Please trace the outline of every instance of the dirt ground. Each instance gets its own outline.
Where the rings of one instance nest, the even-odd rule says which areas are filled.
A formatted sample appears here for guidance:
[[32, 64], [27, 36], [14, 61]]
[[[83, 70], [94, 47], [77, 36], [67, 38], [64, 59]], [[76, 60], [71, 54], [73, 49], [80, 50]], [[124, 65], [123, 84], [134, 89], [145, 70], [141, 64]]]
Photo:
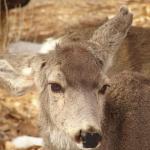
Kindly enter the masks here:
[[[48, 37], [58, 37], [64, 34], [68, 27], [78, 23], [83, 24], [91, 24], [93, 20], [99, 20], [106, 17], [112, 17], [122, 4], [126, 4], [132, 11], [134, 15], [133, 26], [140, 26], [145, 28], [150, 26], [150, 0], [87, 0], [31, 0], [28, 6], [22, 9], [16, 9], [9, 12], [8, 18], [9, 22], [8, 43], [15, 41], [22, 40], [36, 42], [42, 42]], [[24, 96], [16, 97], [12, 96], [8, 92], [1, 89], [0, 92], [0, 150], [16, 150], [11, 144], [11, 140], [16, 137], [20, 135], [24, 135], [39, 136], [38, 125], [38, 103], [36, 91], [31, 91]], [[40, 148], [34, 147], [30, 149], [38, 149]]]

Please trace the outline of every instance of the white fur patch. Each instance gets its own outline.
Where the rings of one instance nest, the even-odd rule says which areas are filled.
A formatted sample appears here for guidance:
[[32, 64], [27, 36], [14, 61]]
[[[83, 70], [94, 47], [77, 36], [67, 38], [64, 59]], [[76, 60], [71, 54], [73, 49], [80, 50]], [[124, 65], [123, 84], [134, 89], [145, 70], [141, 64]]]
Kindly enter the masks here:
[[45, 54], [49, 52], [50, 51], [55, 50], [56, 45], [61, 41], [61, 38], [56, 39], [52, 38], [48, 38], [46, 41], [46, 42], [43, 43], [39, 53]]
[[53, 145], [57, 146], [58, 149], [73, 150], [79, 150], [76, 145], [75, 143], [74, 145], [74, 143], [69, 136], [62, 132], [63, 131], [56, 130], [54, 130], [50, 132], [50, 137], [51, 141], [53, 144]]
[[16, 147], [15, 148], [19, 149], [23, 148], [24, 149], [29, 148], [33, 146], [43, 146], [43, 139], [38, 137], [23, 136], [19, 136], [21, 137], [18, 137], [12, 140], [12, 144]]

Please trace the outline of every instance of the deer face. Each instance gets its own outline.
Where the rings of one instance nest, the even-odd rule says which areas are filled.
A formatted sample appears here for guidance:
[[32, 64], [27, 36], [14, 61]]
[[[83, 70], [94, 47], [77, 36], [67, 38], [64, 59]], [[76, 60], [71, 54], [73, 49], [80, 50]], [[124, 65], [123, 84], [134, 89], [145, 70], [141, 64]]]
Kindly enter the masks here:
[[54, 62], [50, 61], [46, 62], [45, 66], [41, 70], [42, 74], [38, 77], [41, 78], [37, 81], [42, 81], [40, 85], [41, 85], [41, 94], [45, 95], [47, 98], [41, 98], [41, 106], [44, 106], [48, 115], [53, 124], [60, 130], [64, 132], [75, 144], [81, 148], [96, 148], [100, 143], [102, 139], [102, 132], [101, 127], [103, 119], [103, 110], [105, 101], [104, 94], [105, 96], [105, 91], [108, 85], [106, 78], [102, 72], [102, 65], [91, 53], [84, 49], [79, 47], [62, 47], [53, 57]]

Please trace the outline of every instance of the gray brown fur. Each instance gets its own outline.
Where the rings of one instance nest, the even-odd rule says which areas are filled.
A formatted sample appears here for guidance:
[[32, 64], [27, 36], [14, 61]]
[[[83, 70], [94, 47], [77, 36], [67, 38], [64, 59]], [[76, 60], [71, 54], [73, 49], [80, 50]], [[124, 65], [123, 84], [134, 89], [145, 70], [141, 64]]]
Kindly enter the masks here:
[[[107, 149], [116, 150], [148, 150], [150, 146], [150, 110], [150, 79], [138, 73], [135, 73], [125, 71], [113, 77], [110, 89], [106, 98], [106, 104], [105, 113], [106, 121], [104, 125], [105, 127], [104, 131], [105, 131], [106, 138], [108, 141], [106, 140], [104, 146], [105, 147], [106, 142], [108, 147]], [[106, 148], [102, 148], [102, 150], [105, 150]]]

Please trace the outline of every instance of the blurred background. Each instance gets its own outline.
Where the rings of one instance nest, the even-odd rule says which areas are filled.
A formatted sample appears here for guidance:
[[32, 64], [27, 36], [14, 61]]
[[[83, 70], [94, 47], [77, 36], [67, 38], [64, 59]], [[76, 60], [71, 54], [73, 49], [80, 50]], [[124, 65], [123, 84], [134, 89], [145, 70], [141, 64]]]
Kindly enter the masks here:
[[[0, 32], [0, 52], [6, 52], [10, 43], [20, 41], [28, 41], [36, 43], [43, 43], [47, 38], [52, 37], [56, 38], [63, 35], [69, 27], [76, 25], [86, 26], [94, 24], [100, 20], [113, 17], [114, 15], [121, 5], [127, 5], [134, 15], [133, 26], [136, 26], [144, 28], [150, 28], [150, 0], [29, 0], [21, 6], [19, 3], [15, 6], [18, 6], [17, 9], [7, 3], [12, 0], [3, 0], [0, 0], [1, 4], [1, 16], [0, 21], [1, 25]], [[12, 96], [9, 92], [4, 90], [5, 89], [0, 89], [0, 150], [15, 150], [11, 142], [12, 139], [21, 135], [39, 136], [38, 123], [38, 105], [37, 94], [34, 89], [26, 94], [25, 96], [16, 97]], [[30, 150], [37, 150], [42, 149], [39, 147], [31, 147]], [[3, 7], [7, 8], [14, 8], [8, 11], [4, 11]], [[15, 4], [18, 0], [13, 0]]]

